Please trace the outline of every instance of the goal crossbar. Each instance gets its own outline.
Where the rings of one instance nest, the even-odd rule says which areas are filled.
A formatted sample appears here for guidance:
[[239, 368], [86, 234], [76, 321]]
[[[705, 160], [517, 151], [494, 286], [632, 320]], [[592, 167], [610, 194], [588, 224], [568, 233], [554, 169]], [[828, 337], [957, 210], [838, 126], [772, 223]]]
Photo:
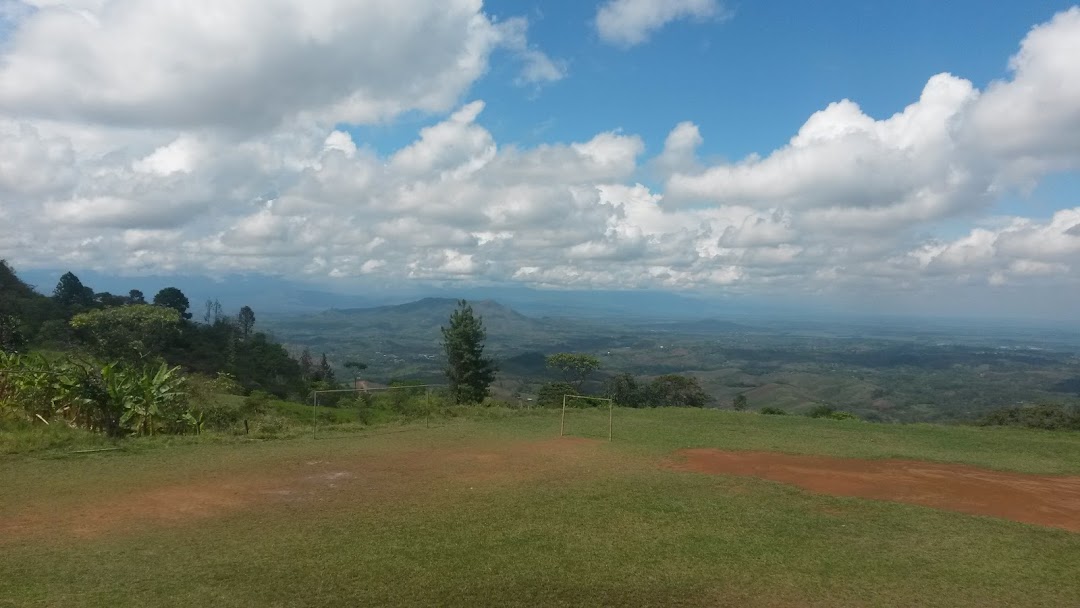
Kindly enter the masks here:
[[565, 420], [567, 405], [568, 398], [581, 399], [595, 401], [607, 402], [609, 406], [609, 443], [612, 439], [613, 400], [609, 398], [591, 397], [577, 395], [563, 394], [562, 410], [560, 424], [560, 437], [563, 437], [565, 433]]

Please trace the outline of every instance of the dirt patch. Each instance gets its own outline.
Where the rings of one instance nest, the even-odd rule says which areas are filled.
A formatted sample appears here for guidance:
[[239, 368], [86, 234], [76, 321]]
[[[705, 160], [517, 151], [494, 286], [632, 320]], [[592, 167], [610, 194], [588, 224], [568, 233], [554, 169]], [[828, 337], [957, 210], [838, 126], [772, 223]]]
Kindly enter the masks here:
[[735, 452], [712, 449], [686, 449], [676, 453], [677, 459], [669, 465], [678, 470], [756, 477], [791, 484], [818, 493], [902, 502], [971, 514], [990, 516], [1080, 532], [1080, 477], [1039, 476], [986, 470], [970, 466], [899, 460], [866, 460], [760, 452]]
[[63, 509], [47, 504], [27, 504], [21, 513], [0, 520], [0, 543], [30, 538], [93, 538], [154, 525], [180, 525], [244, 510], [279, 505], [308, 507], [340, 500], [357, 509], [418, 498], [426, 501], [460, 491], [473, 491], [499, 485], [565, 477], [569, 468], [583, 466], [583, 454], [594, 452], [600, 442], [567, 438], [532, 442], [506, 443], [376, 452], [349, 449], [339, 455], [313, 460], [300, 458], [265, 464], [257, 470], [213, 474], [183, 481], [165, 479], [154, 487], [125, 492]]

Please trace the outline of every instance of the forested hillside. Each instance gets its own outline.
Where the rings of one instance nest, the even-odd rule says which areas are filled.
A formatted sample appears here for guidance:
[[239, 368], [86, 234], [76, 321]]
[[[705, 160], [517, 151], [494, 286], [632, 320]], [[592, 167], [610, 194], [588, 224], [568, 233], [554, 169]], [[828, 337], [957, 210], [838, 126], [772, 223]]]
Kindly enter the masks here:
[[[6, 261], [0, 260], [0, 350], [11, 353], [24, 352], [32, 348], [93, 356], [106, 361], [134, 358], [146, 362], [157, 358], [188, 371], [212, 376], [223, 374], [230, 376], [245, 391], [260, 390], [282, 397], [301, 398], [307, 391], [311, 373], [305, 374], [299, 361], [291, 356], [283, 346], [266, 333], [256, 330], [255, 312], [247, 305], [235, 314], [226, 314], [218, 302], [207, 301], [197, 319], [188, 298], [178, 288], [170, 287], [161, 290], [148, 301], [142, 291], [133, 288], [125, 296], [95, 291], [70, 272], [61, 276], [51, 294], [44, 294], [22, 281]], [[174, 311], [172, 318], [160, 316], [160, 311]]]

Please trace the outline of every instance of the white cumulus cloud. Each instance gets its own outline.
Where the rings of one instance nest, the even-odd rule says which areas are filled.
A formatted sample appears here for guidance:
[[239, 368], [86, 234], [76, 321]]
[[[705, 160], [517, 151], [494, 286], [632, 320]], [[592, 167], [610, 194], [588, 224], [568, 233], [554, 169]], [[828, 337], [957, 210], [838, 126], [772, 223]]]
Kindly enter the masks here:
[[727, 14], [720, 0], [609, 0], [598, 8], [595, 18], [595, 27], [602, 40], [621, 47], [631, 47], [645, 42], [653, 33], [669, 23], [683, 19], [707, 20], [724, 18]]
[[[730, 163], [700, 157], [708, 134], [691, 121], [674, 124], [662, 147], [651, 151], [633, 130], [602, 130], [562, 142], [528, 146], [498, 139], [485, 122], [485, 101], [464, 97], [498, 47], [520, 60], [525, 84], [553, 81], [566, 71], [555, 59], [545, 65], [525, 37], [525, 22], [489, 18], [476, 0], [350, 3], [330, 0], [176, 4], [112, 0], [78, 2], [42, 3], [18, 14], [17, 28], [0, 52], [0, 226], [0, 256], [20, 266], [89, 268], [134, 272], [262, 272], [286, 276], [380, 281], [408, 279], [526, 283], [562, 287], [649, 287], [785, 294], [847, 289], [936, 290], [956, 284], [1007, 287], [1035, 282], [1080, 285], [1080, 200], [1047, 217], [1014, 209], [992, 224], [985, 217], [1002, 197], [1023, 198], [1048, 174], [1080, 170], [1080, 64], [1074, 60], [1080, 33], [1080, 8], [1064, 12], [1029, 32], [1010, 64], [1010, 76], [981, 90], [957, 74], [932, 75], [906, 108], [892, 116], [872, 117], [853, 100], [840, 100], [812, 113], [784, 146]], [[404, 144], [377, 151], [349, 121], [381, 121], [416, 109], [435, 117]], [[604, 7], [630, 10], [660, 3], [614, 2]]]

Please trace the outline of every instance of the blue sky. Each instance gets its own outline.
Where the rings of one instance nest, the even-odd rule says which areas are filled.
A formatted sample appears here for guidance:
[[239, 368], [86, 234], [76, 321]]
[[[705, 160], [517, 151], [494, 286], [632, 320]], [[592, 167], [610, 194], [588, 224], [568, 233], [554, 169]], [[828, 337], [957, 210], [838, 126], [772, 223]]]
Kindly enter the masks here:
[[[487, 101], [483, 123], [499, 140], [530, 144], [587, 139], [600, 130], [621, 129], [642, 135], [648, 150], [658, 151], [671, 128], [680, 121], [693, 120], [707, 136], [703, 154], [737, 160], [751, 153], [765, 154], [785, 143], [810, 114], [841, 98], [853, 99], [870, 115], [883, 119], [912, 103], [929, 76], [947, 71], [970, 80], [980, 87], [1007, 76], [1007, 59], [1030, 28], [1074, 4], [1066, 1], [985, 2], [981, 0], [886, 2], [839, 0], [808, 2], [796, 0], [730, 3], [730, 19], [704, 22], [682, 21], [669, 24], [645, 44], [625, 50], [601, 42], [591, 24], [598, 3], [573, 0], [544, 1], [488, 0], [484, 8], [496, 17], [530, 15], [529, 40], [547, 52], [568, 62], [567, 78], [538, 92], [513, 85], [517, 59], [508, 55], [495, 56], [490, 76], [478, 82], [469, 96]], [[384, 152], [391, 152], [414, 139], [418, 125], [434, 124], [440, 117], [417, 116], [399, 123], [357, 131]]]
[[434, 285], [490, 285], [582, 290], [655, 289], [751, 300], [845, 302], [872, 308], [899, 301], [904, 312], [966, 311], [992, 300], [1007, 314], [1067, 315], [1069, 306], [1025, 306], [1028, 292], [1055, 303], [1080, 292], [1080, 72], [1080, 9], [1069, 2], [847, 2], [680, 0], [513, 1], [507, 0], [240, 0], [218, 7], [211, 20], [196, 6], [118, 0], [0, 0], [0, 222], [21, 227], [0, 236], [0, 257], [33, 271], [72, 269], [121, 276], [243, 276], [319, 285], [349, 292]]

